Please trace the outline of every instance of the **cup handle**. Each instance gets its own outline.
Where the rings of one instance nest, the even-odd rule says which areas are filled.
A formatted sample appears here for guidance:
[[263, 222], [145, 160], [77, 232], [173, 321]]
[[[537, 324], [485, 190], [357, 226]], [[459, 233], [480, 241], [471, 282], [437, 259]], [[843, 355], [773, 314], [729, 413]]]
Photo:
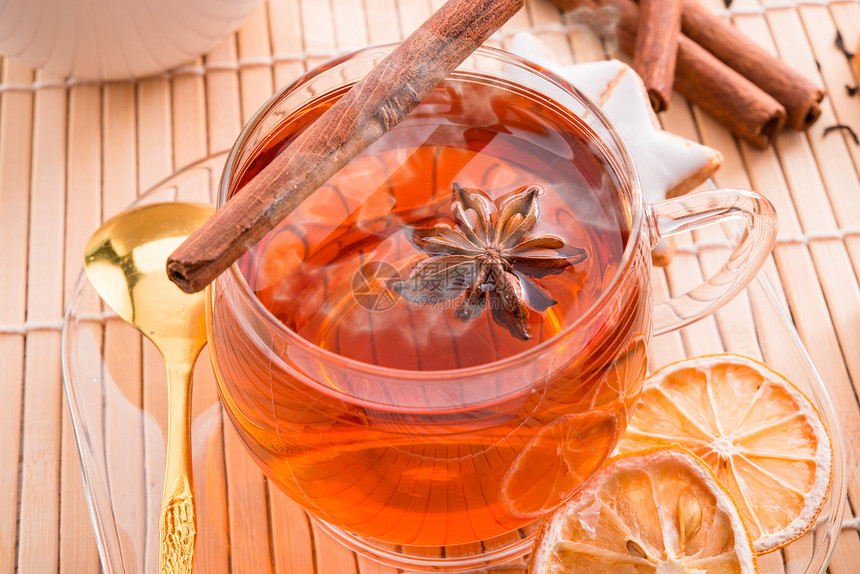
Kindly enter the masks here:
[[732, 189], [722, 189], [689, 194], [646, 206], [646, 217], [648, 221], [653, 249], [660, 238], [692, 230], [731, 219], [740, 219], [744, 228], [733, 251], [721, 269], [702, 284], [655, 307], [654, 314], [654, 336], [685, 326], [715, 311], [744, 288], [758, 271], [774, 246], [777, 233], [777, 213], [771, 202], [759, 194], [751, 191]]

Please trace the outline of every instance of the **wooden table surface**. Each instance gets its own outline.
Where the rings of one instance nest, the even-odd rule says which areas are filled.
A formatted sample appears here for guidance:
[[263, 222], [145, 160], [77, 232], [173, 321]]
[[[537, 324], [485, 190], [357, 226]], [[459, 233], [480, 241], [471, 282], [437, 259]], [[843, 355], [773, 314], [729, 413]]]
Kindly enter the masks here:
[[[84, 242], [101, 221], [118, 212], [155, 183], [196, 160], [230, 147], [247, 118], [279, 87], [336, 54], [366, 45], [401, 39], [443, 2], [439, 0], [269, 0], [233, 35], [196, 62], [160, 76], [131, 82], [87, 83], [55, 77], [0, 58], [0, 573], [95, 572], [101, 568], [85, 500], [75, 439], [62, 387], [60, 349], [63, 310], [78, 274]], [[710, 7], [733, 19], [739, 28], [827, 89], [821, 119], [806, 133], [786, 131], [765, 151], [738, 142], [712, 119], [675, 95], [674, 105], [660, 118], [667, 129], [721, 150], [726, 162], [715, 178], [717, 185], [755, 189], [771, 198], [780, 212], [780, 237], [768, 266], [787, 302], [796, 327], [831, 393], [842, 427], [846, 447], [849, 506], [830, 570], [835, 574], [860, 572], [860, 542], [855, 514], [860, 514], [860, 197], [860, 146], [844, 131], [825, 133], [826, 127], [842, 123], [860, 131], [860, 95], [851, 96], [846, 87], [858, 85], [849, 60], [833, 43], [838, 30], [852, 50], [860, 36], [860, 4], [854, 0], [735, 0], [727, 10], [721, 0], [707, 0]], [[526, 8], [489, 42], [503, 47], [517, 30], [530, 30], [551, 44], [561, 62], [584, 61], [614, 55], [611, 46], [601, 46], [588, 30], [567, 28], [549, 0], [528, 0]], [[295, 544], [287, 562], [289, 572], [341, 572], [323, 557], [333, 543], [317, 536]], [[350, 572], [394, 572], [347, 556], [342, 566]], [[232, 572], [256, 572], [254, 565], [232, 562]]]

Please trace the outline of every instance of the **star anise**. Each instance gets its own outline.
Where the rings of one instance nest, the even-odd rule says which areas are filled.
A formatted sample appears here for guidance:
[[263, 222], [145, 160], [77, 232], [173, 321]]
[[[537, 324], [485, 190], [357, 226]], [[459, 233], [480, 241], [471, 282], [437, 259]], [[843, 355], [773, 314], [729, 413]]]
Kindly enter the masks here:
[[440, 302], [454, 299], [463, 294], [454, 314], [465, 321], [475, 318], [488, 306], [494, 321], [522, 340], [532, 338], [528, 324], [529, 308], [541, 313], [557, 302], [532, 279], [558, 274], [588, 257], [584, 249], [565, 245], [561, 238], [553, 235], [532, 235], [540, 215], [539, 186], [526, 186], [505, 195], [495, 202], [484, 192], [476, 188], [466, 188], [454, 183], [451, 211], [455, 226], [439, 224], [431, 228], [417, 228], [410, 230], [409, 239], [415, 246], [429, 255], [415, 266], [407, 280], [396, 286], [400, 294], [410, 301]]

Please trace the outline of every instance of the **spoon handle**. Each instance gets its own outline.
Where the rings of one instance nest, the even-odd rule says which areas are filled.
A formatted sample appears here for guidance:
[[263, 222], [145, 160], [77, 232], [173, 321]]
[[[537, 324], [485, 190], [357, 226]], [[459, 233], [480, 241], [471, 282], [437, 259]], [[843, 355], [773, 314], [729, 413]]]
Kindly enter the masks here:
[[191, 386], [192, 365], [180, 364], [168, 365], [168, 382], [169, 396], [167, 458], [162, 506], [159, 524], [160, 543], [159, 566], [161, 574], [191, 574], [196, 544], [197, 526], [196, 506], [194, 492], [190, 444], [191, 408]]

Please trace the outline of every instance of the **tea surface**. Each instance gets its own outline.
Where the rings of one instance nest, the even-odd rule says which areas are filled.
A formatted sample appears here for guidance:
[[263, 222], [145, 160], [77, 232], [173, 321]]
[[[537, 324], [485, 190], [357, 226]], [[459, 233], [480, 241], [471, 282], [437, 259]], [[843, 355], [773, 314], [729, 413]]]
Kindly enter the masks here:
[[[312, 343], [346, 357], [385, 367], [414, 370], [444, 370], [480, 365], [517, 354], [544, 341], [577, 320], [595, 302], [618, 269], [630, 224], [604, 156], [578, 120], [536, 96], [475, 82], [448, 82], [398, 125], [339, 172], [240, 261], [241, 270], [259, 299], [285, 324]], [[462, 298], [444, 301], [431, 294], [412, 301], [399, 296], [395, 287], [427, 255], [410, 242], [409, 230], [456, 225], [451, 214], [453, 185], [481, 189], [496, 203], [522, 186], [540, 186], [540, 215], [532, 235], [550, 234], [565, 240], [562, 257], [581, 247], [588, 257], [557, 275], [534, 278], [533, 282], [556, 303], [543, 312], [529, 312], [530, 340], [520, 341], [494, 322], [488, 310], [469, 322], [455, 315]], [[276, 145], [269, 146], [246, 174], [247, 179], [289, 143], [289, 139], [333, 102], [334, 98], [317, 103], [290, 123]], [[575, 122], [582, 132], [570, 131], [569, 122]]]

